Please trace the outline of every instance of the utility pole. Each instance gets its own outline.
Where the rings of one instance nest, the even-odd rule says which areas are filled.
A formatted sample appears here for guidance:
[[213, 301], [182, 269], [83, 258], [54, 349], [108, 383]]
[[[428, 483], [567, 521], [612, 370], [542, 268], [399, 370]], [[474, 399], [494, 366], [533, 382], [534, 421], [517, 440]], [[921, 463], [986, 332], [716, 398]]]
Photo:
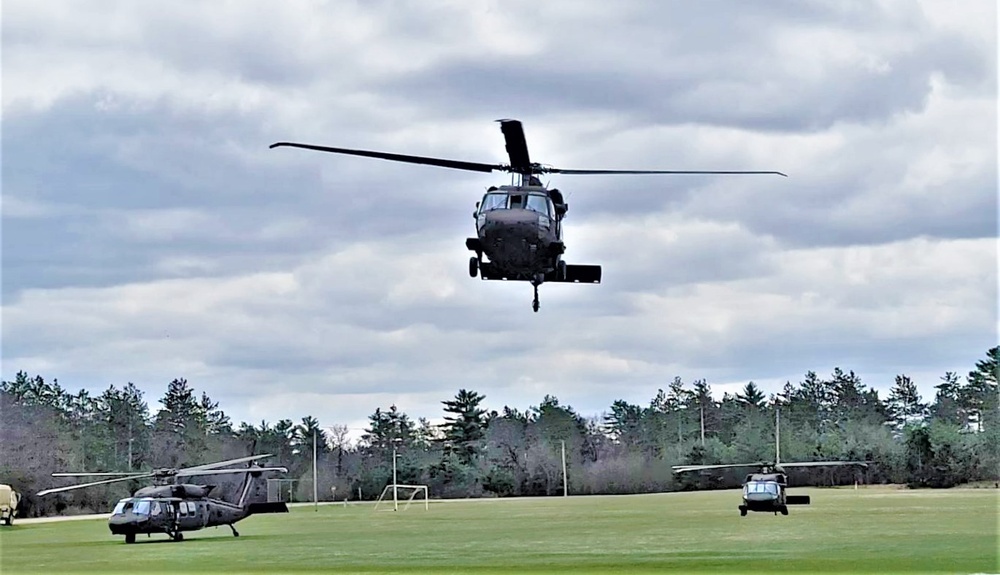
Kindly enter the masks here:
[[564, 497], [568, 497], [568, 489], [567, 472], [566, 463], [565, 444], [565, 440], [561, 440], [562, 467], [563, 483], [563, 493]]
[[128, 426], [128, 470], [131, 471], [133, 470], [133, 448], [132, 415], [130, 411], [129, 415]]
[[775, 451], [776, 449], [775, 458], [775, 466], [778, 466], [780, 463], [780, 408], [776, 403], [775, 408]]
[[705, 441], [705, 433], [704, 410], [704, 406], [702, 403], [700, 406], [700, 420], [701, 442], [701, 446], [704, 447]]
[[317, 440], [318, 430], [314, 430], [313, 441], [313, 487], [314, 511], [318, 511], [318, 497], [317, 474]]
[[398, 497], [397, 490], [398, 492], [397, 481], [397, 449], [394, 443], [393, 448], [393, 493], [394, 511], [398, 511]]

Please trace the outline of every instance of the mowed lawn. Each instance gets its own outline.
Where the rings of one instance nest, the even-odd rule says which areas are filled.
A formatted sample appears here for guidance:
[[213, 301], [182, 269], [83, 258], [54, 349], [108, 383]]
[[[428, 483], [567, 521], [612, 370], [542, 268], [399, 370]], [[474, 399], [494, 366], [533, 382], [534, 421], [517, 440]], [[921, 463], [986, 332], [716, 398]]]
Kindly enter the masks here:
[[871, 489], [793, 489], [793, 493], [812, 495], [812, 506], [793, 507], [788, 517], [759, 514], [738, 516], [739, 491], [502, 500], [431, 501], [429, 511], [417, 504], [404, 511], [374, 511], [371, 504], [295, 507], [290, 514], [254, 516], [236, 525], [242, 536], [235, 539], [226, 527], [187, 533], [184, 542], [169, 542], [165, 536], [141, 537], [135, 545], [124, 545], [122, 537], [111, 537], [104, 519], [16, 525], [0, 529], [0, 570], [4, 575], [26, 572], [61, 573], [252, 573], [333, 572], [388, 573], [566, 572], [571, 573], [704, 572], [898, 573], [906, 572], [998, 573], [998, 491], [986, 489], [923, 490]]

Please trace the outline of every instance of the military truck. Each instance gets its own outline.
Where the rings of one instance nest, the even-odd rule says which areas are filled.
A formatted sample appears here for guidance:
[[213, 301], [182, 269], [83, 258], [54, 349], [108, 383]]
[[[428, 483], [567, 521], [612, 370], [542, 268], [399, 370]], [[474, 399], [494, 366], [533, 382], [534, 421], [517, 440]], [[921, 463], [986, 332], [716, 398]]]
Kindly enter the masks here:
[[12, 525], [20, 498], [19, 494], [9, 485], [0, 484], [0, 522], [8, 526]]

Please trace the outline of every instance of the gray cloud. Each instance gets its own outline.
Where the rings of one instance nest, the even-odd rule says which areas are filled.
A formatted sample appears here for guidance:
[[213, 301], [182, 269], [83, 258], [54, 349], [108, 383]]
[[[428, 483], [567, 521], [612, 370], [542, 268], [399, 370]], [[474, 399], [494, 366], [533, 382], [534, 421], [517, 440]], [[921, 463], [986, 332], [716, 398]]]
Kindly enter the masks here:
[[[896, 372], [918, 373], [924, 394], [944, 370], [966, 371], [996, 340], [996, 31], [982, 14], [996, 14], [992, 3], [793, 2], [738, 6], [727, 3], [383, 3], [318, 5], [158, 3], [110, 8], [99, 3], [49, 14], [29, 2], [4, 3], [3, 377], [22, 369], [58, 378], [69, 388], [135, 381], [153, 405], [171, 378], [184, 376], [240, 421], [316, 415], [325, 423], [362, 424], [375, 407], [395, 403], [415, 416], [434, 416], [460, 386], [483, 391], [490, 407], [527, 406], [552, 393], [584, 413], [598, 413], [618, 398], [645, 403], [674, 376], [708, 379], [722, 390], [752, 379], [771, 389], [810, 370], [852, 369], [883, 390]], [[598, 286], [542, 285], [542, 313], [530, 313], [530, 286], [472, 280], [465, 272], [471, 208], [485, 187], [507, 178], [285, 149], [267, 150], [271, 141], [290, 140], [489, 162], [505, 162], [502, 137], [492, 119], [511, 116], [523, 119], [533, 159], [567, 168], [779, 169], [792, 178], [551, 178], [569, 196], [568, 261], [604, 264], [605, 282]]]

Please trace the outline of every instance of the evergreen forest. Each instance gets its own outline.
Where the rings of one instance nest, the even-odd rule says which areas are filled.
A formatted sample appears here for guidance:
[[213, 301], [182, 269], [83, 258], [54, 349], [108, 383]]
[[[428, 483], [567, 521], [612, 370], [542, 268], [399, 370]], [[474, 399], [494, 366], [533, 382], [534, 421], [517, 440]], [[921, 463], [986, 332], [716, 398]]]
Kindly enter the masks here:
[[[933, 397], [924, 399], [910, 377], [900, 374], [884, 398], [852, 372], [836, 369], [828, 377], [809, 372], [797, 383], [788, 382], [779, 393], [767, 396], [751, 381], [740, 392], [716, 398], [708, 382], [674, 380], [642, 406], [616, 399], [602, 415], [587, 417], [550, 395], [525, 411], [510, 407], [490, 409], [485, 395], [465, 388], [442, 402], [442, 413], [413, 417], [393, 405], [376, 407], [361, 438], [352, 441], [346, 426], [320, 422], [316, 414], [273, 422], [233, 423], [218, 403], [181, 377], [170, 382], [155, 407], [134, 384], [112, 385], [98, 395], [65, 389], [57, 380], [22, 372], [0, 385], [0, 480], [23, 493], [21, 516], [107, 512], [117, 500], [148, 483], [129, 481], [40, 497], [35, 492], [69, 482], [49, 476], [55, 471], [146, 471], [156, 468], [178, 468], [262, 453], [274, 454], [266, 463], [288, 467], [288, 494], [295, 500], [312, 500], [313, 448], [315, 437], [319, 499], [374, 499], [391, 480], [393, 452], [397, 454], [398, 483], [427, 485], [432, 498], [557, 495], [563, 493], [562, 454], [565, 449], [569, 494], [615, 494], [737, 487], [746, 469], [677, 476], [670, 471], [672, 465], [772, 461], [775, 454], [775, 420], [780, 417], [780, 456], [782, 461], [854, 460], [870, 462], [867, 467], [825, 467], [796, 469], [789, 474], [790, 485], [899, 484], [939, 488], [977, 482], [993, 487], [1000, 478], [1000, 393], [997, 381], [1000, 347], [994, 347], [963, 376], [949, 371], [941, 376]], [[442, 418], [445, 423], [433, 426], [426, 417]]]

